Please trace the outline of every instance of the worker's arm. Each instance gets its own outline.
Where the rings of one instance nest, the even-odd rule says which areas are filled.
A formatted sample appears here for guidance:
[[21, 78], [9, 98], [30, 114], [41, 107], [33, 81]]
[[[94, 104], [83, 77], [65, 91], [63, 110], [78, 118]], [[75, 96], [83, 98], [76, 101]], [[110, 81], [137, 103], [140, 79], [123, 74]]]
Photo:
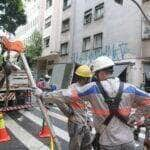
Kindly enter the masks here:
[[37, 94], [41, 92], [37, 91], [35, 95], [39, 96], [42, 95], [42, 98], [49, 102], [54, 103], [59, 102], [70, 103], [70, 101], [79, 100], [77, 101], [83, 100], [81, 101], [86, 100], [88, 100], [90, 96], [90, 95], [98, 93], [98, 89], [96, 85], [97, 84], [93, 82], [88, 84], [87, 84], [84, 86], [75, 88], [75, 89], [70, 88], [66, 89], [59, 90], [54, 92], [51, 92], [39, 94]]
[[78, 101], [89, 101], [91, 95], [93, 94], [97, 94], [99, 91], [99, 90], [95, 82], [90, 82], [92, 83], [89, 83], [81, 87], [76, 87], [75, 89], [69, 88], [71, 89], [62, 90], [62, 94], [64, 97], [65, 98], [69, 100]]
[[150, 93], [145, 92], [135, 87], [133, 87], [134, 91], [135, 97], [134, 96], [135, 104], [136, 102], [139, 108], [140, 109], [141, 109], [145, 117], [146, 118], [150, 118]]

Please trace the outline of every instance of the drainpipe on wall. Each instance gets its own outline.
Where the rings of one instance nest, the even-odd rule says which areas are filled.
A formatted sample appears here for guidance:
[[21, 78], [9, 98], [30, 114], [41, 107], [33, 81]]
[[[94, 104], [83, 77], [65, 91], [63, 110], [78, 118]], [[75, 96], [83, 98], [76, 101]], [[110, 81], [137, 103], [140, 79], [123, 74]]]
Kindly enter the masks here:
[[71, 49], [72, 47], [71, 51], [71, 55], [70, 53], [71, 57], [71, 62], [72, 60], [74, 49], [74, 39], [75, 33], [74, 35], [75, 30], [76, 18], [76, 6], [77, 0], [71, 0], [72, 2], [72, 8], [73, 6], [72, 10], [73, 8], [72, 12], [73, 16], [72, 17], [72, 21], [73, 27], [72, 25], [73, 29], [72, 27], [72, 33], [71, 38], [72, 36], [71, 44]]

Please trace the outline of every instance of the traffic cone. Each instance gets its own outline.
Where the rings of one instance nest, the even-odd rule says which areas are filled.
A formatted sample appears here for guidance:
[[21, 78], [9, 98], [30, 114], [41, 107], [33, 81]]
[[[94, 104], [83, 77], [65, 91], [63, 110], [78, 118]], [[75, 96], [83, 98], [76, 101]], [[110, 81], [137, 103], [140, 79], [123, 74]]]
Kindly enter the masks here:
[[52, 136], [51, 132], [49, 128], [45, 123], [44, 118], [43, 120], [43, 124], [42, 128], [39, 133], [39, 137], [43, 138], [52, 137]]
[[5, 123], [3, 118], [3, 114], [1, 112], [0, 114], [0, 142], [5, 142], [10, 140], [11, 139], [7, 132], [6, 128], [5, 127]]

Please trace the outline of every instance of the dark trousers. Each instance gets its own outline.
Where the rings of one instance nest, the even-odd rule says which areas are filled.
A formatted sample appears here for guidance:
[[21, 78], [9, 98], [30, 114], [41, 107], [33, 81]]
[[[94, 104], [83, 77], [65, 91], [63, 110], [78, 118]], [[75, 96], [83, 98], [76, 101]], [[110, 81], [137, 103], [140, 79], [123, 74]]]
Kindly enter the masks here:
[[77, 124], [74, 123], [69, 121], [68, 124], [68, 130], [70, 138], [69, 146], [69, 150], [92, 150], [92, 146], [91, 142], [92, 142], [91, 138], [91, 134], [90, 127], [85, 126]]
[[129, 142], [131, 143], [121, 144], [123, 145], [112, 146], [108, 146], [100, 145], [100, 150], [136, 150], [135, 147], [134, 142]]

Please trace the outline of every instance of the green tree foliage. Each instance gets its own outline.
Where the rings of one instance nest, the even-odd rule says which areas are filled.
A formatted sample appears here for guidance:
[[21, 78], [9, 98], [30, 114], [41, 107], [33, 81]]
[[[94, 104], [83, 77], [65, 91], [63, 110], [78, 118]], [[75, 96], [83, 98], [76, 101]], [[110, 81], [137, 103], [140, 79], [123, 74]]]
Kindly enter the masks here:
[[0, 25], [2, 28], [10, 33], [13, 33], [14, 34], [18, 26], [19, 27], [20, 25], [24, 25], [26, 22], [26, 17], [25, 12], [23, 6], [22, 0], [0, 0]]
[[29, 43], [30, 44], [26, 46], [26, 56], [27, 56], [30, 67], [33, 67], [36, 63], [36, 58], [37, 58], [41, 55], [42, 51], [42, 36], [40, 32], [36, 31], [34, 31], [31, 37], [31, 39]]

